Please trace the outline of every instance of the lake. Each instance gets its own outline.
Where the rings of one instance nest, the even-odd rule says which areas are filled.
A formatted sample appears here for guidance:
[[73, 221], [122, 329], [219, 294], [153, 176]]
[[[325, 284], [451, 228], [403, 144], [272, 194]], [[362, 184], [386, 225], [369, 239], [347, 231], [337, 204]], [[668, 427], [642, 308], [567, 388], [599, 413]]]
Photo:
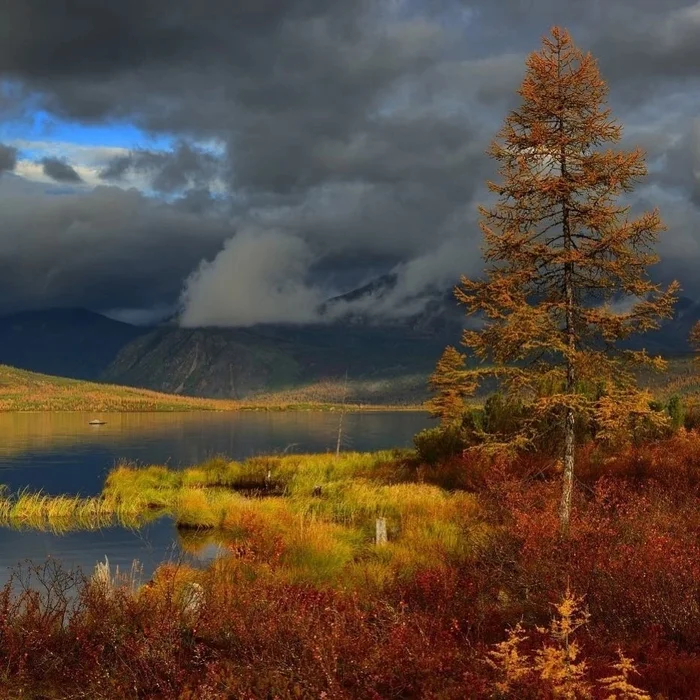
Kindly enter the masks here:
[[[120, 459], [145, 464], [165, 464], [175, 467], [187, 467], [219, 454], [240, 460], [255, 455], [288, 452], [335, 452], [338, 433], [339, 413], [304, 411], [300, 412], [182, 413], [136, 413], [114, 414], [44, 413], [0, 414], [0, 482], [13, 492], [26, 488], [54, 495], [63, 493], [90, 496], [99, 494], [106, 474]], [[0, 584], [6, 580], [12, 567], [27, 559], [40, 563], [50, 556], [59, 560], [68, 567], [78, 566], [87, 572], [107, 556], [111, 565], [127, 571], [134, 560], [140, 561], [145, 578], [164, 560], [206, 561], [217, 554], [218, 548], [192, 533], [179, 534], [169, 519], [162, 518], [137, 530], [116, 526], [94, 531], [78, 531], [60, 535], [48, 532], [0, 528]], [[426, 413], [414, 412], [364, 412], [346, 414], [343, 419], [342, 450], [367, 451], [410, 446], [415, 433], [432, 424]], [[107, 422], [100, 426], [87, 425], [94, 417]]]

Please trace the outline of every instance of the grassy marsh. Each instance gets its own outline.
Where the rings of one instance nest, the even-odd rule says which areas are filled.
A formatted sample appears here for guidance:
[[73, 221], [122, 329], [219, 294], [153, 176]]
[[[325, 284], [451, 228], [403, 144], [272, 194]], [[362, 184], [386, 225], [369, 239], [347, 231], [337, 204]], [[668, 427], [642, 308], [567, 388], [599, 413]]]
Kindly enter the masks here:
[[[437, 486], [417, 482], [410, 450], [382, 452], [255, 457], [239, 463], [218, 457], [188, 469], [173, 469], [156, 465], [141, 467], [122, 463], [109, 473], [100, 497], [86, 499], [25, 493], [0, 500], [0, 524], [47, 529], [91, 529], [116, 522], [137, 527], [153, 517], [171, 516], [191, 551], [214, 542], [284, 581], [334, 585], [381, 584], [438, 559], [461, 560], [482, 541], [486, 533], [475, 496], [464, 492], [451, 493]], [[375, 545], [375, 521], [380, 516], [386, 519], [390, 541], [379, 547]]]
[[[205, 567], [174, 562], [161, 565], [145, 585], [121, 584], [106, 565], [76, 584], [77, 604], [65, 592], [76, 580], [50, 564], [37, 570], [50, 604], [43, 604], [35, 591], [9, 583], [0, 594], [3, 669], [0, 681], [50, 697], [83, 697], [75, 688], [87, 688], [89, 697], [377, 697], [492, 697], [494, 675], [484, 660], [519, 621], [532, 630], [544, 629], [563, 590], [584, 591], [591, 616], [590, 632], [579, 636], [590, 679], [608, 678], [619, 648], [639, 661], [640, 685], [659, 698], [697, 697], [699, 546], [700, 434], [681, 429], [671, 439], [609, 452], [582, 449], [579, 474], [584, 488], [577, 493], [577, 523], [570, 543], [562, 543], [557, 531], [558, 474], [531, 455], [504, 462], [489, 462], [489, 479], [482, 478], [483, 465], [468, 454], [429, 473], [410, 451], [259, 457], [240, 462], [217, 458], [183, 470], [121, 464], [109, 474], [100, 498], [85, 500], [25, 493], [0, 499], [0, 519], [25, 527], [88, 526], [119, 512], [143, 519], [168, 514], [177, 521], [180, 549], [191, 554], [215, 546], [220, 553]], [[377, 546], [374, 540], [375, 517], [387, 518], [388, 542]], [[537, 654], [541, 638], [534, 631], [526, 653]], [[193, 693], [181, 695], [182, 678], [188, 679]], [[50, 695], [54, 688], [70, 688], [72, 694]], [[451, 470], [461, 475], [461, 488], [443, 488], [458, 481]]]

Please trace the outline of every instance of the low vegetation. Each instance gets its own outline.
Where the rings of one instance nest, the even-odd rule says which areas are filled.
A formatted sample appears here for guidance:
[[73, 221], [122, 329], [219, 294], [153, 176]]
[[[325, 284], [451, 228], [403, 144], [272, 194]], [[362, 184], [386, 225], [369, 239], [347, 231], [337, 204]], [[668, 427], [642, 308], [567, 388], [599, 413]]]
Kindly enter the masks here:
[[12, 497], [3, 491], [0, 495], [0, 525], [12, 527], [18, 529], [26, 528], [52, 531], [58, 533], [81, 529], [93, 530], [108, 526], [116, 522], [124, 526], [137, 527], [145, 523], [150, 515], [139, 508], [133, 508], [129, 504], [115, 503], [103, 498], [84, 498], [64, 495], [54, 496], [24, 491]]
[[[54, 412], [58, 411], [129, 412], [234, 411], [295, 411], [314, 410], [337, 411], [343, 408], [343, 380], [322, 382], [292, 391], [263, 394], [239, 401], [201, 398], [163, 393], [132, 387], [119, 386], [45, 375], [0, 365], [0, 412]], [[424, 392], [413, 392], [414, 383], [424, 385], [426, 376], [414, 376], [406, 379], [407, 385], [389, 393], [384, 382], [350, 381], [344, 408], [349, 411], [368, 410], [376, 411], [425, 410], [423, 404]], [[641, 385], [649, 387], [653, 394], [662, 400], [676, 394], [688, 397], [689, 404], [695, 405], [693, 398], [700, 391], [700, 381], [693, 369], [692, 356], [670, 359], [668, 373], [643, 375]], [[476, 407], [483, 404], [485, 396], [477, 396], [470, 400]]]
[[346, 383], [343, 377], [315, 381], [292, 389], [272, 391], [251, 396], [248, 400], [254, 403], [286, 405], [302, 404], [325, 405], [336, 405], [344, 403], [358, 407], [366, 405], [375, 406], [388, 406], [395, 410], [420, 406], [426, 400], [426, 375], [417, 373], [377, 378], [361, 378], [349, 377]]
[[[219, 458], [186, 470], [120, 465], [108, 477], [101, 498], [80, 503], [75, 499], [8, 498], [1, 517], [50, 526], [86, 511], [172, 516], [178, 524], [183, 547], [193, 550], [217, 542], [221, 555], [205, 569], [165, 564], [144, 587], [105, 582], [45, 566], [39, 568], [44, 588], [18, 585], [28, 571], [19, 571], [0, 597], [0, 665], [4, 686], [19, 695], [111, 697], [332, 697], [693, 698], [700, 694], [700, 434], [681, 428], [670, 437], [613, 451], [590, 442], [577, 452], [579, 487], [575, 493], [570, 537], [562, 542], [558, 528], [559, 473], [557, 461], [535, 452], [512, 457], [468, 451], [434, 466], [424, 464], [410, 451], [369, 454], [274, 456], [234, 462]], [[389, 541], [376, 544], [376, 518], [385, 518]], [[625, 680], [642, 695], [611, 694]], [[567, 614], [573, 621], [567, 642], [560, 631]]]
[[84, 411], [107, 412], [216, 410], [234, 410], [240, 406], [235, 402], [204, 399], [166, 394], [135, 388], [102, 384], [45, 375], [0, 365], [0, 411]]

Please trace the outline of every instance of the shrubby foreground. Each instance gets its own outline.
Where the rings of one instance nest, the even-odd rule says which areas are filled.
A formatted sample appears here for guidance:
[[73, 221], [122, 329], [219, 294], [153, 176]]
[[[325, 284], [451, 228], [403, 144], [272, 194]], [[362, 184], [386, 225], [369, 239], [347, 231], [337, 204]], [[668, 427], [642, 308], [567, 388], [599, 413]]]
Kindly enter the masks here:
[[[150, 511], [157, 496], [181, 524], [185, 544], [194, 547], [216, 538], [226, 553], [206, 570], [166, 564], [145, 587], [68, 574], [51, 564], [34, 571], [34, 583], [23, 587], [27, 569], [5, 588], [0, 600], [0, 671], [5, 697], [176, 698], [274, 697], [385, 698], [555, 698], [695, 698], [700, 691], [700, 435], [682, 429], [670, 439], [609, 453], [590, 444], [578, 453], [579, 479], [570, 538], [561, 538], [557, 525], [559, 488], [556, 462], [532, 455], [512, 459], [467, 453], [437, 467], [425, 467], [410, 453], [397, 454], [261, 458], [240, 465], [219, 460], [185, 472], [123, 467], [109, 477], [103, 499], [129, 499], [130, 484], [151, 495], [140, 503]], [[378, 513], [389, 523], [389, 544], [375, 546], [371, 528]], [[554, 633], [563, 622], [573, 628], [566, 639]]]

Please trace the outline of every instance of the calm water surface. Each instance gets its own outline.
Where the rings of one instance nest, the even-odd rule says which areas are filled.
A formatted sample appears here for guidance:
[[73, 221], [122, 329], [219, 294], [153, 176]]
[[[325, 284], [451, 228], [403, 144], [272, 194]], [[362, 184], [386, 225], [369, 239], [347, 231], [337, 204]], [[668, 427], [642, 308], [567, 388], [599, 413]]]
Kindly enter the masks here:
[[[109, 470], [120, 460], [185, 467], [219, 454], [239, 460], [258, 454], [288, 452], [334, 452], [337, 437], [338, 414], [322, 412], [256, 413], [182, 413], [106, 414], [104, 426], [88, 426], [95, 414], [65, 413], [0, 414], [0, 482], [14, 492], [23, 488], [53, 494], [97, 495]], [[134, 558], [141, 563], [146, 577], [163, 560], [195, 559], [206, 561], [217, 554], [216, 545], [195, 547], [190, 533], [184, 541], [168, 519], [161, 519], [135, 531], [116, 526], [93, 532], [74, 532], [60, 535], [29, 530], [20, 531], [0, 528], [0, 583], [6, 579], [12, 567], [27, 559], [42, 562], [49, 556], [59, 559], [68, 567], [79, 566], [88, 571], [107, 556], [112, 566], [129, 569]], [[413, 434], [431, 424], [426, 414], [408, 412], [348, 413], [343, 420], [343, 449], [364, 451], [410, 446]]]

